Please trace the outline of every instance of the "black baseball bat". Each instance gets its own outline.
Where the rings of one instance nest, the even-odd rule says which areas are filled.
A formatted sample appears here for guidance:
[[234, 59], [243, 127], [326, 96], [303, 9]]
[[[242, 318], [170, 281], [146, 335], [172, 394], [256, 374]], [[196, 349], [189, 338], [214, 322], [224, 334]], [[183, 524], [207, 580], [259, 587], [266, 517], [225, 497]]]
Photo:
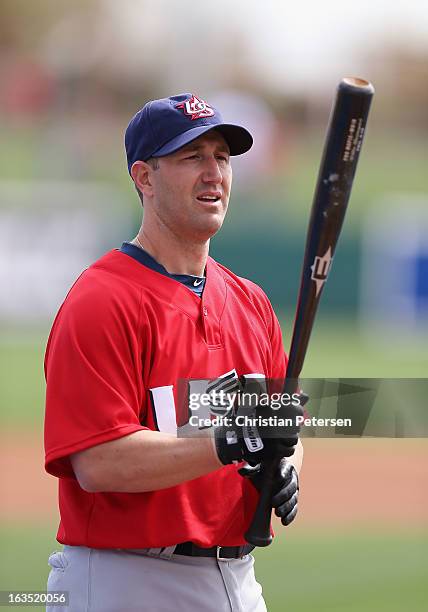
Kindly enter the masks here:
[[[331, 266], [332, 260], [345, 215], [365, 131], [369, 109], [375, 88], [367, 81], [359, 78], [345, 78], [339, 83], [329, 122], [321, 164], [315, 191], [307, 235], [301, 281], [284, 388], [285, 393], [294, 393], [298, 387], [298, 378], [301, 372], [313, 324], [325, 282]], [[275, 475], [278, 468], [278, 459], [262, 465], [263, 483], [258, 504], [251, 524], [245, 535], [246, 541], [256, 546], [268, 546], [272, 540], [270, 530], [272, 489]]]

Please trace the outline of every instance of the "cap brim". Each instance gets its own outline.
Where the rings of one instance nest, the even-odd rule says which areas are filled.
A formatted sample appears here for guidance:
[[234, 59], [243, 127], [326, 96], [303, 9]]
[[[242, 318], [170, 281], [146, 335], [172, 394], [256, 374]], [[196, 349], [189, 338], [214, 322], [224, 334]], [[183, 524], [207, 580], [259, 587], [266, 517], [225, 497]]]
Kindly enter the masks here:
[[152, 154], [152, 157], [162, 157], [175, 152], [195, 139], [211, 130], [215, 130], [221, 133], [225, 139], [230, 149], [230, 155], [234, 156], [243, 154], [249, 150], [253, 143], [253, 139], [250, 133], [244, 127], [233, 124], [221, 123], [220, 124], [199, 126], [190, 129], [172, 139]]

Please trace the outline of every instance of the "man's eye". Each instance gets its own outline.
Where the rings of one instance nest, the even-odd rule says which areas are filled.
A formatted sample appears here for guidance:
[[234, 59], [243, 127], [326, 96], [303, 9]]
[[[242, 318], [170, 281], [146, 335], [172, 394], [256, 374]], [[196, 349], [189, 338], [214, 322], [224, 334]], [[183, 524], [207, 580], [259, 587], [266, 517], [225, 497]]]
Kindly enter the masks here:
[[197, 159], [199, 158], [199, 155], [197, 154], [191, 154], [193, 155], [186, 156], [185, 159], [190, 159], [188, 160]]
[[229, 160], [230, 159], [226, 156], [220, 156], [222, 155], [218, 156], [217, 155], [217, 159], [223, 162], [226, 162], [226, 164]]

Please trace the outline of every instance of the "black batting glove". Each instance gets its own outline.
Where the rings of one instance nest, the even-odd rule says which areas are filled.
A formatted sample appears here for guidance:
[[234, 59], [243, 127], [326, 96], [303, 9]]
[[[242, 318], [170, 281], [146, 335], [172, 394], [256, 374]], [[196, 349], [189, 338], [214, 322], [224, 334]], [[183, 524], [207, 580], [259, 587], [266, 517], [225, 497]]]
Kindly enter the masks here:
[[272, 507], [274, 508], [276, 516], [280, 517], [283, 525], [287, 526], [295, 519], [298, 510], [299, 480], [298, 474], [293, 465], [284, 458], [281, 462], [279, 468], [280, 475], [278, 479], [278, 489], [272, 498]]
[[[295, 519], [298, 509], [299, 483], [298, 474], [293, 465], [287, 461], [285, 456], [280, 462], [275, 478], [274, 487], [274, 493], [272, 497], [272, 507], [275, 511], [276, 516], [280, 517], [283, 525], [287, 526]], [[256, 466], [245, 465], [238, 471], [241, 475], [250, 479], [259, 492], [263, 485], [263, 470], [260, 465]]]
[[[267, 462], [284, 457], [289, 457], [293, 455], [298, 441], [298, 435], [300, 428], [296, 423], [296, 416], [303, 416], [303, 406], [291, 404], [280, 410], [275, 410], [268, 406], [260, 406], [245, 414], [241, 413], [229, 416], [224, 424], [213, 428], [213, 432], [217, 454], [223, 464], [237, 463], [245, 461], [251, 465]], [[282, 422], [290, 423], [287, 425], [281, 425]]]

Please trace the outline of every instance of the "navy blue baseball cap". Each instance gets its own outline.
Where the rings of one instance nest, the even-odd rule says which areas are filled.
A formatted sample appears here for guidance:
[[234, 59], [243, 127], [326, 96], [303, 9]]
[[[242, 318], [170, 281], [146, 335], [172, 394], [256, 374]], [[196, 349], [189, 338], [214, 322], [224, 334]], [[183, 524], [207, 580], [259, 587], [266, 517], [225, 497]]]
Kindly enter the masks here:
[[220, 112], [199, 97], [190, 93], [184, 93], [174, 96], [148, 102], [131, 120], [126, 130], [125, 137], [125, 144], [129, 173], [134, 162], [138, 160], [146, 161], [152, 157], [161, 157], [171, 154], [203, 134], [214, 129], [222, 134], [228, 144], [231, 155], [241, 155], [250, 149], [253, 143], [253, 139], [250, 133], [244, 127], [228, 123], [224, 123]]

